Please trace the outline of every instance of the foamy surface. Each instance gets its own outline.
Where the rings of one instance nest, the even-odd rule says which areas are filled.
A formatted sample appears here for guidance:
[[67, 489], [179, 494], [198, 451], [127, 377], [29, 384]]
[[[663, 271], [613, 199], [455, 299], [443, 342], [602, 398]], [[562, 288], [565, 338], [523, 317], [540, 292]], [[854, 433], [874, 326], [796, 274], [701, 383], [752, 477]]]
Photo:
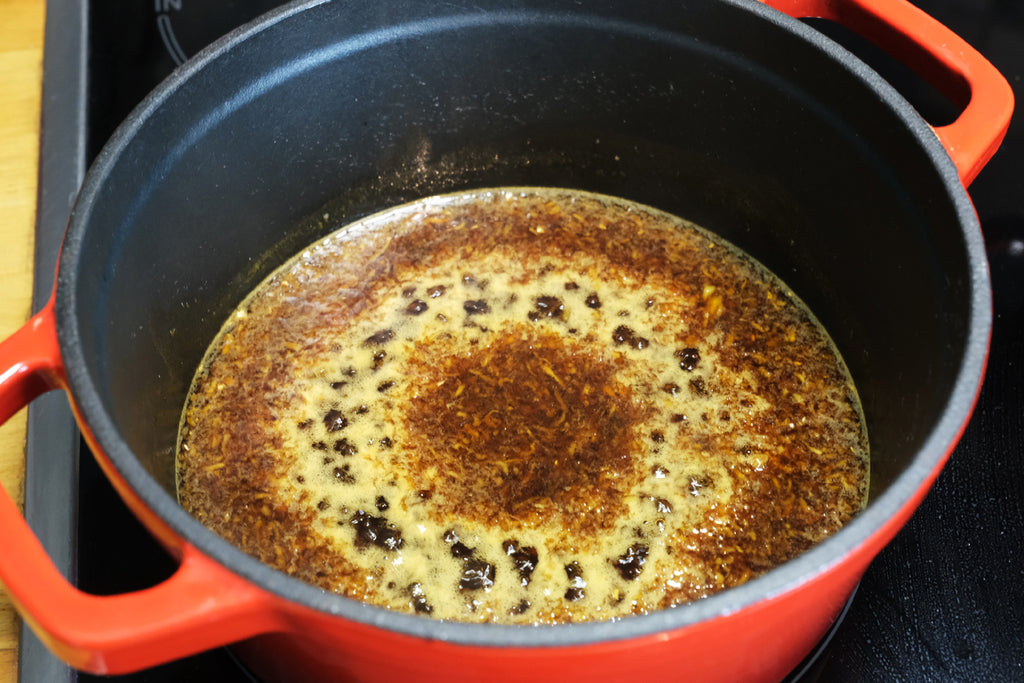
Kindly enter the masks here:
[[686, 221], [617, 200], [561, 190], [511, 189], [435, 198], [394, 210], [338, 232], [302, 253], [247, 299], [225, 326], [196, 381], [183, 424], [179, 454], [179, 494], [183, 505], [217, 532], [267, 563], [326, 589], [390, 608], [454, 620], [536, 623], [590, 620], [641, 613], [697, 599], [757, 576], [828, 536], [863, 508], [868, 486], [867, 441], [853, 385], [828, 335], [786, 287], [747, 256]]

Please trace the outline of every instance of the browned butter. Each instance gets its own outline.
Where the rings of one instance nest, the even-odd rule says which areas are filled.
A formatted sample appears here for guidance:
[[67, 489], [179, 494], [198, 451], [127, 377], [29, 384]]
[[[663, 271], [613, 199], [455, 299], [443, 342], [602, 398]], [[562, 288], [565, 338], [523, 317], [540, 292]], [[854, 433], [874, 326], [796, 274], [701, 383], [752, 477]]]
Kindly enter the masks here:
[[399, 611], [473, 622], [550, 623], [603, 619], [667, 608], [743, 583], [804, 551], [842, 526], [865, 505], [868, 479], [867, 437], [854, 386], [829, 336], [782, 282], [736, 248], [684, 220], [619, 199], [560, 189], [502, 188], [423, 199], [347, 226], [296, 256], [250, 295], [225, 324], [198, 373], [182, 420], [177, 469], [181, 505], [221, 536], [268, 564], [324, 589]]

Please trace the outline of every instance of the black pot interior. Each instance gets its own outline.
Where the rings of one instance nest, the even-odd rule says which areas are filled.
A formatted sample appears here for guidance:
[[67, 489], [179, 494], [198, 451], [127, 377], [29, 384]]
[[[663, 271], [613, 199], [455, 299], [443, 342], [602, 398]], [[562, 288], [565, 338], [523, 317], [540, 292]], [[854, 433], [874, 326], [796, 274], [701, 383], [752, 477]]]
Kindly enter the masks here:
[[332, 3], [283, 12], [259, 30], [189, 64], [132, 117], [97, 162], [73, 219], [61, 265], [62, 343], [70, 362], [83, 358], [76, 395], [89, 416], [110, 415], [95, 430], [116, 467], [135, 456], [166, 490], [173, 493], [173, 455], [179, 416], [195, 368], [226, 316], [247, 292], [284, 260], [318, 237], [355, 218], [423, 195], [504, 184], [572, 187], [625, 197], [692, 219], [747, 250], [783, 278], [829, 328], [859, 385], [871, 437], [874, 496], [887, 489], [924, 443], [949, 398], [967, 341], [972, 277], [961, 226], [965, 197], [959, 198], [887, 91], [870, 86], [804, 33], [753, 2], [535, 2], [414, 2]]

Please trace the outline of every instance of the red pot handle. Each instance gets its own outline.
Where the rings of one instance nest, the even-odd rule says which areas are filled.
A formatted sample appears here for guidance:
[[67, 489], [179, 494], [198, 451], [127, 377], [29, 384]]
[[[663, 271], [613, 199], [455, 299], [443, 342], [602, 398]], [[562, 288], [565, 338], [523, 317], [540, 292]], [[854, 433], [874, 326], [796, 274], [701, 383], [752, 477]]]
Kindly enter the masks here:
[[964, 187], [969, 185], [993, 155], [1002, 141], [1010, 122], [1014, 104], [1012, 88], [988, 60], [948, 28], [905, 0], [762, 0], [766, 4], [797, 18], [821, 18], [833, 21], [871, 41], [910, 68], [963, 110], [952, 124], [933, 128], [955, 164]]
[[[29, 527], [11, 496], [0, 486], [0, 578], [26, 623], [56, 655], [75, 668], [100, 674], [116, 674], [139, 670], [281, 628], [271, 604], [273, 597], [235, 575], [186, 543], [180, 548], [180, 566], [170, 578], [152, 588], [113, 596], [96, 596], [79, 591], [61, 575]], [[46, 390], [67, 387], [57, 339], [53, 300], [8, 339], [0, 342], [0, 425]]]

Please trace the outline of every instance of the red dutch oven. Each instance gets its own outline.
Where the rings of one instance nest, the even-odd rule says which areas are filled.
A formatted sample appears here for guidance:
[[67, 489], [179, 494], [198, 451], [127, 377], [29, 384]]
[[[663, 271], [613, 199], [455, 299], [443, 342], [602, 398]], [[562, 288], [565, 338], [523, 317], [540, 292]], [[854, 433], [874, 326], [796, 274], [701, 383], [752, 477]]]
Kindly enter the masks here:
[[[948, 457], [969, 418], [983, 377], [991, 323], [988, 271], [978, 221], [965, 188], [997, 149], [1014, 106], [1008, 84], [975, 50], [905, 1], [887, 0], [709, 0], [636, 3], [554, 0], [420, 2], [383, 0], [375, 3], [307, 2], [286, 6], [227, 36], [174, 73], [120, 127], [91, 168], [69, 221], [51, 302], [0, 347], [0, 417], [7, 419], [45, 390], [65, 389], [90, 448], [128, 506], [181, 563], [172, 577], [149, 589], [112, 596], [85, 595], [61, 578], [7, 495], [0, 495], [0, 576], [25, 620], [51, 649], [76, 668], [99, 673], [126, 673], [227, 643], [264, 680], [599, 680], [778, 681], [800, 662], [832, 624], [871, 560], [911, 516]], [[238, 300], [283, 260], [337, 225], [422, 195], [494, 185], [549, 185], [620, 195], [696, 221], [753, 254], [789, 284], [830, 330], [860, 388], [872, 446], [871, 502], [863, 513], [825, 542], [755, 581], [694, 604], [612, 622], [534, 627], [456, 624], [386, 611], [321, 591], [266, 567], [215, 536], [177, 505], [172, 482], [176, 427], [191, 378], [205, 348]], [[851, 54], [794, 17], [826, 17], [877, 43], [932, 83], [963, 111], [952, 124], [932, 128], [882, 79]]]

